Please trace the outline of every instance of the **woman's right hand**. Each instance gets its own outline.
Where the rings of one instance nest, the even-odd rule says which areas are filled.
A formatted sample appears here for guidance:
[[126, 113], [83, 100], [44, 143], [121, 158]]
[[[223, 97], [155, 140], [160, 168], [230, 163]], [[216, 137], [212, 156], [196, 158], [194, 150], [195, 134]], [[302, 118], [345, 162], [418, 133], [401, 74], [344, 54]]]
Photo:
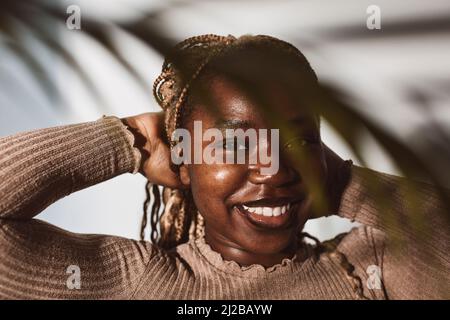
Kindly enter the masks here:
[[170, 150], [165, 134], [164, 123], [164, 112], [154, 112], [152, 113], [146, 113], [122, 119], [123, 122], [128, 126], [135, 137], [136, 142], [135, 144], [140, 150], [142, 157], [140, 171], [151, 183], [173, 188], [182, 188], [183, 186], [177, 173], [172, 170], [170, 166], [171, 157]]

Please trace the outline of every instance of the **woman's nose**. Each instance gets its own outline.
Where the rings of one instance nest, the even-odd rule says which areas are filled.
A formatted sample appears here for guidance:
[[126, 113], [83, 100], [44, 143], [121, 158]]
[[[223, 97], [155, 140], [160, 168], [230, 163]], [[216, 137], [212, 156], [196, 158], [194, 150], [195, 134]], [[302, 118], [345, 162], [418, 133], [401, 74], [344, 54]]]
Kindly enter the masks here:
[[297, 183], [300, 179], [300, 176], [296, 170], [285, 162], [280, 160], [279, 167], [277, 171], [271, 174], [263, 174], [261, 171], [263, 165], [259, 164], [249, 165], [249, 181], [255, 184], [266, 184], [270, 185], [274, 187], [281, 187], [286, 186]]

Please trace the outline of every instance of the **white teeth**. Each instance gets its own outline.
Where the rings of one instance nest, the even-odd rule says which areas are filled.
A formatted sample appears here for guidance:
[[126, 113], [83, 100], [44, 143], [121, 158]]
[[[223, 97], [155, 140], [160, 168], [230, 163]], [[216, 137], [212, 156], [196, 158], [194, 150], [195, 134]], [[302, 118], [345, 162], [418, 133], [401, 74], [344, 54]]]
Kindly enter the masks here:
[[272, 209], [268, 207], [264, 207], [263, 210], [263, 215], [266, 216], [272, 216]]
[[281, 213], [281, 208], [279, 207], [275, 207], [277, 208], [274, 208], [272, 212], [273, 212], [273, 216], [279, 216]]
[[284, 214], [289, 211], [290, 207], [291, 209], [291, 204], [287, 204], [287, 205], [275, 207], [250, 207], [243, 205], [242, 204], [243, 209], [249, 212], [254, 213], [259, 215], [270, 216], [278, 216]]

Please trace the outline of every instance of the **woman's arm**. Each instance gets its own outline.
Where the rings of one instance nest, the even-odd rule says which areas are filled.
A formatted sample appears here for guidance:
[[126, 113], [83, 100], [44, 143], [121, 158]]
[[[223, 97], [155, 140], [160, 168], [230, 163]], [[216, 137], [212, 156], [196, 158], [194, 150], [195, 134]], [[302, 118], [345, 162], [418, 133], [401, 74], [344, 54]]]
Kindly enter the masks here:
[[22, 133], [0, 139], [0, 219], [29, 219], [36, 215], [55, 201], [74, 192], [88, 187], [127, 172], [135, 173], [139, 170], [141, 156], [139, 150], [133, 147], [134, 137], [127, 129], [120, 119], [113, 117], [105, 117], [97, 121], [79, 124], [45, 129]]
[[350, 181], [342, 196], [338, 214], [381, 232], [374, 232], [377, 236], [370, 240], [374, 253], [378, 255], [381, 261], [382, 279], [389, 298], [450, 298], [450, 241], [449, 210], [445, 205], [436, 188], [429, 184], [418, 182], [352, 165]]
[[136, 173], [140, 167], [141, 152], [134, 147], [135, 139], [140, 134], [133, 135], [119, 118], [105, 117], [94, 122], [45, 129], [23, 133], [0, 139], [0, 298], [23, 298], [27, 299], [44, 298], [131, 298], [152, 257], [157, 256], [158, 250], [148, 242], [131, 240], [112, 236], [79, 234], [71, 233], [36, 219], [30, 219], [52, 203], [71, 193], [93, 185], [127, 172]]
[[160, 257], [158, 249], [149, 242], [137, 241], [115, 236], [88, 234], [78, 234], [69, 232], [37, 219], [23, 220], [1, 219], [0, 224], [0, 300], [7, 299], [130, 299], [146, 273], [147, 267], [151, 264], [155, 257]]

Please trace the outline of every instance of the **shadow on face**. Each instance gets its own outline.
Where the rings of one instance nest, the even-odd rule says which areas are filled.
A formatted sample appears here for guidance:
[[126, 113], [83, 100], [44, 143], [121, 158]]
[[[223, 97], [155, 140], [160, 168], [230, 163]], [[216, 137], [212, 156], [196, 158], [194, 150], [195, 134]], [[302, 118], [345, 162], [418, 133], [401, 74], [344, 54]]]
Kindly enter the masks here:
[[[191, 147], [192, 153], [200, 144], [203, 150], [212, 145], [220, 147], [220, 153], [224, 158], [224, 163], [205, 163], [183, 164], [180, 168], [180, 173], [183, 183], [191, 188], [195, 203], [200, 213], [204, 217], [207, 237], [214, 247], [214, 242], [224, 242], [229, 246], [251, 252], [262, 254], [269, 254], [282, 251], [294, 242], [299, 231], [310, 216], [311, 195], [303, 179], [305, 171], [313, 172], [319, 181], [325, 181], [326, 169], [320, 137], [320, 125], [317, 117], [301, 107], [293, 94], [278, 82], [264, 81], [253, 87], [258, 89], [258, 99], [238, 84], [224, 76], [208, 77], [203, 88], [208, 91], [208, 103], [196, 99], [182, 125], [192, 134]], [[240, 143], [235, 139], [227, 139], [227, 130], [241, 129], [245, 132], [253, 130], [256, 134], [256, 144], [252, 145], [245, 140]], [[293, 160], [289, 150], [293, 144], [308, 156], [301, 168]], [[270, 156], [271, 161], [278, 161], [277, 170], [268, 174], [263, 174], [263, 168], [269, 165], [258, 156], [262, 152]], [[205, 132], [214, 127], [224, 134], [222, 139], [203, 139]], [[238, 150], [246, 154], [245, 163], [227, 163], [225, 159], [228, 155], [235, 159]], [[271, 119], [274, 114], [296, 130], [289, 132]], [[257, 161], [250, 162], [250, 156], [256, 154]], [[274, 129], [278, 129], [279, 134], [274, 141]], [[266, 130], [267, 136], [260, 134], [261, 130]]]

